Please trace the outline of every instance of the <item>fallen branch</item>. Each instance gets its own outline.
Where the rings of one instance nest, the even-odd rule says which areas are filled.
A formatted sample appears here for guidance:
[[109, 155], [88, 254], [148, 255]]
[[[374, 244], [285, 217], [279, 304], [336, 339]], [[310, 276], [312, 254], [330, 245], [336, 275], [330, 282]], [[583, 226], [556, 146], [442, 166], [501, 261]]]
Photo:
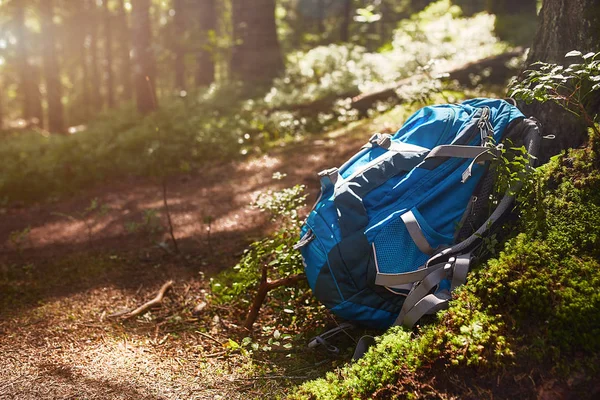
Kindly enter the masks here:
[[[470, 62], [446, 72], [451, 80], [456, 80], [465, 85], [470, 85], [471, 76], [480, 73], [489, 68], [493, 70], [492, 75], [496, 77], [495, 81], [499, 81], [503, 82], [510, 77], [513, 71], [508, 68], [506, 64], [511, 60], [524, 54], [524, 48], [518, 48], [512, 51]], [[365, 114], [376, 102], [393, 100], [402, 103], [402, 99], [398, 97], [397, 90], [403, 86], [407, 85], [426, 75], [424, 74], [417, 74], [408, 78], [398, 81], [383, 89], [368, 93], [361, 94], [352, 98], [351, 108], [358, 110], [361, 114]]]
[[263, 266], [262, 273], [258, 291], [254, 299], [253, 303], [244, 323], [244, 328], [250, 331], [257, 318], [261, 307], [269, 291], [282, 286], [288, 286], [296, 283], [303, 279], [306, 275], [300, 274], [294, 275], [272, 281], [267, 278], [267, 274], [268, 266]]
[[122, 311], [109, 315], [110, 318], [122, 317], [124, 319], [128, 319], [140, 315], [144, 313], [148, 310], [153, 307], [161, 304], [166, 292], [173, 287], [173, 281], [169, 281], [162, 285], [155, 298], [143, 304], [137, 308], [132, 310], [128, 310]]

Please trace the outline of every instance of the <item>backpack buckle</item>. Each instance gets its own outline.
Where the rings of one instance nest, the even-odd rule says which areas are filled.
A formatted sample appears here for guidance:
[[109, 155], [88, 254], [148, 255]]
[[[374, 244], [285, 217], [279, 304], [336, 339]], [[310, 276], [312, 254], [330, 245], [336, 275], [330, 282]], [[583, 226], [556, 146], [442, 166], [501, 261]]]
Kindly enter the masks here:
[[372, 147], [381, 147], [387, 149], [390, 147], [391, 141], [391, 135], [388, 134], [376, 133], [369, 139], [369, 143], [370, 143]]
[[335, 168], [326, 169], [319, 172], [318, 175], [320, 179], [321, 186], [323, 191], [328, 188], [335, 185], [338, 179], [339, 175], [338, 168], [334, 167]]

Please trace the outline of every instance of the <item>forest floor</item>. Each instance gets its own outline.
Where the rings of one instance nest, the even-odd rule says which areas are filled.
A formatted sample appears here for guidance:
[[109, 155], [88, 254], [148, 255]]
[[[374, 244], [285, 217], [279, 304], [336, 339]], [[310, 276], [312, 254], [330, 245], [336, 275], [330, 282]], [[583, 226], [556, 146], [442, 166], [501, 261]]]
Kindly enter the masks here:
[[[239, 339], [243, 315], [235, 315], [225, 306], [207, 305], [211, 312], [191, 313], [194, 307], [206, 300], [210, 277], [222, 270], [235, 265], [246, 246], [269, 230], [267, 218], [248, 206], [260, 192], [300, 184], [306, 184], [313, 200], [318, 188], [317, 171], [340, 164], [358, 149], [375, 131], [393, 132], [407, 116], [401, 107], [387, 114], [323, 135], [309, 137], [302, 142], [275, 149], [267, 154], [211, 166], [193, 175], [176, 176], [168, 180], [168, 196], [175, 234], [181, 253], [174, 254], [168, 237], [160, 182], [138, 179], [110, 182], [68, 199], [26, 207], [4, 207], [0, 212], [0, 399], [53, 399], [72, 398], [99, 399], [252, 398], [280, 394], [293, 387], [293, 382], [315, 377], [315, 364], [330, 368], [340, 361], [327, 359], [299, 348], [284, 354], [255, 354], [251, 357], [228, 340], [232, 337]], [[144, 303], [168, 280], [174, 280], [173, 289], [160, 309], [137, 319], [124, 321], [109, 317], [111, 313]], [[281, 181], [271, 179], [275, 171], [287, 174]], [[261, 317], [277, 321], [277, 317], [264, 312]], [[98, 205], [94, 211], [85, 211], [93, 204]]]

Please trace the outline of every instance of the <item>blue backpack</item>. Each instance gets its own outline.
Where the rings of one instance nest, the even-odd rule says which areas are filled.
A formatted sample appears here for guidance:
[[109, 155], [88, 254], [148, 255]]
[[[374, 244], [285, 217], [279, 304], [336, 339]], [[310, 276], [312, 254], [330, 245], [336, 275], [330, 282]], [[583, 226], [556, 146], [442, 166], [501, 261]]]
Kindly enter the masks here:
[[506, 194], [494, 212], [482, 223], [482, 216], [489, 208], [488, 200], [495, 178], [488, 172], [490, 161], [498, 157], [503, 141], [509, 137], [513, 143], [523, 143], [530, 154], [535, 155], [539, 146], [540, 134], [537, 121], [525, 118], [516, 106], [503, 100], [473, 99], [460, 104], [449, 104], [425, 107], [412, 115], [395, 135], [375, 134], [361, 150], [340, 168], [332, 168], [321, 172], [321, 194], [302, 227], [301, 238], [297, 245], [303, 257], [307, 279], [316, 297], [339, 317], [371, 327], [386, 328], [397, 323], [412, 327], [422, 316], [446, 307], [453, 289], [465, 282], [471, 261], [471, 253], [491, 226], [511, 205], [515, 188]]

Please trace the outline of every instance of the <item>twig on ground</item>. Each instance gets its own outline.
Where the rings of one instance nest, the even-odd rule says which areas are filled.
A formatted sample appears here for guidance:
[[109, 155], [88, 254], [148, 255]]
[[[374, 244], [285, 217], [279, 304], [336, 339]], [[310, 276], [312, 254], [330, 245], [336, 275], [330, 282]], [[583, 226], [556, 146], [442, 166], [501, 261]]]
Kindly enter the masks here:
[[122, 311], [109, 315], [110, 318], [122, 317], [124, 319], [128, 319], [142, 314], [152, 307], [161, 304], [165, 294], [173, 285], [173, 281], [169, 281], [163, 284], [156, 296], [151, 300], [143, 304], [134, 310], [130, 310]]
[[224, 344], [217, 339], [210, 335], [199, 331], [195, 331], [195, 333], [197, 333], [202, 336], [207, 338], [217, 343], [222, 346]]
[[285, 379], [283, 380], [292, 379], [307, 379], [311, 378], [307, 375], [301, 376], [291, 376], [281, 375], [278, 375], [274, 376], [260, 376], [254, 377], [238, 378], [238, 380], [252, 380], [273, 379]]
[[306, 275], [302, 274], [294, 275], [272, 281], [267, 279], [268, 266], [263, 266], [262, 273], [258, 291], [254, 300], [251, 308], [244, 323], [244, 329], [251, 330], [253, 325], [257, 318], [261, 307], [269, 291], [282, 286], [286, 286], [294, 284], [300, 281]]

